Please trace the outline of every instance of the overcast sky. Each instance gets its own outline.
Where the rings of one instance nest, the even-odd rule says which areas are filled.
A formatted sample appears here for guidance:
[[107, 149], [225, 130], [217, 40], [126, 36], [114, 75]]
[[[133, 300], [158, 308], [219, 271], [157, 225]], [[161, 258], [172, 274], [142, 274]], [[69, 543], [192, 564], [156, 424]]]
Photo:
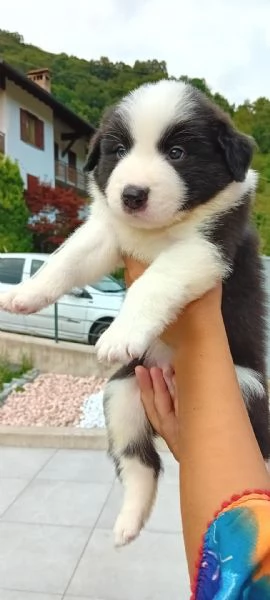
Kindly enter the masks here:
[[132, 64], [137, 59], [151, 59], [166, 60], [170, 75], [179, 76], [183, 74], [205, 78], [212, 89], [224, 94], [231, 102], [239, 103], [246, 99], [254, 100], [259, 96], [270, 96], [270, 0], [48, 0], [44, 3], [37, 0], [8, 0], [1, 11], [0, 28], [21, 33], [26, 41], [55, 53], [63, 52], [87, 59], [97, 59], [101, 56], [107, 56], [113, 61], [119, 60]]

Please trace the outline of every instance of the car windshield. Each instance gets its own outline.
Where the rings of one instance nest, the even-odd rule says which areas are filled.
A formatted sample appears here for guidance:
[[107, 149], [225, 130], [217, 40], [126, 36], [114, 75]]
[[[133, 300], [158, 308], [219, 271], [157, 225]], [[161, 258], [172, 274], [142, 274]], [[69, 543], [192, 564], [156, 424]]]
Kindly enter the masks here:
[[99, 281], [94, 284], [91, 284], [91, 287], [101, 292], [117, 293], [124, 291], [124, 285], [120, 282], [113, 278], [108, 276], [109, 277], [104, 277]]

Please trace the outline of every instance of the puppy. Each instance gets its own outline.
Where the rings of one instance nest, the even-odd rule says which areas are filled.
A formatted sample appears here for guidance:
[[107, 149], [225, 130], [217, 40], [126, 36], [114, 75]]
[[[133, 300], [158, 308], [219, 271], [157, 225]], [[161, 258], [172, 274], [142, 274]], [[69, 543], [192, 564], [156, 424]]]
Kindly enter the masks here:
[[74, 286], [82, 286], [98, 279], [121, 265], [121, 254], [130, 255], [151, 265], [130, 288], [119, 315], [98, 341], [96, 346], [99, 360], [121, 361], [125, 364], [112, 378], [106, 387], [104, 407], [109, 438], [109, 448], [125, 490], [123, 506], [115, 526], [115, 541], [117, 545], [126, 544], [137, 536], [150, 514], [155, 498], [161, 462], [154, 443], [154, 433], [144, 413], [134, 373], [137, 364], [157, 365], [166, 370], [171, 360], [170, 350], [157, 340], [163, 330], [189, 302], [201, 296], [222, 278], [223, 282], [222, 312], [238, 379], [258, 443], [265, 459], [270, 455], [269, 417], [265, 359], [265, 303], [262, 268], [258, 253], [257, 238], [250, 224], [250, 212], [258, 175], [249, 168], [253, 152], [253, 145], [250, 139], [235, 130], [228, 117], [197, 90], [181, 82], [163, 80], [159, 82], [143, 85], [128, 95], [106, 114], [91, 143], [86, 169], [90, 174], [90, 192], [93, 202], [89, 219], [69, 238], [32, 279], [1, 296], [0, 305], [5, 310], [27, 313], [37, 311], [55, 301]]

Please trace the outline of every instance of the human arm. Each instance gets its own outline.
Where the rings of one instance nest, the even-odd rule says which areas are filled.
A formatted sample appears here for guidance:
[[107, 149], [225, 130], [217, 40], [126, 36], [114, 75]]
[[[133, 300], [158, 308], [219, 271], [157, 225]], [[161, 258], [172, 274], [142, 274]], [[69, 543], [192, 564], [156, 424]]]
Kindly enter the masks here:
[[[200, 543], [210, 521], [225, 500], [229, 501], [234, 494], [241, 494], [246, 490], [270, 490], [270, 479], [256, 441], [241, 394], [232, 360], [221, 313], [221, 286], [217, 286], [203, 297], [187, 306], [182, 314], [164, 335], [164, 341], [171, 344], [174, 351], [174, 366], [178, 401], [176, 409], [167, 389], [160, 370], [155, 368], [148, 371], [142, 367], [137, 367], [136, 372], [142, 395], [142, 399], [149, 419], [160, 434], [164, 436], [177, 459], [181, 459], [180, 479], [182, 519], [187, 558], [191, 577], [193, 577]], [[128, 279], [139, 277], [144, 267], [128, 260]]]

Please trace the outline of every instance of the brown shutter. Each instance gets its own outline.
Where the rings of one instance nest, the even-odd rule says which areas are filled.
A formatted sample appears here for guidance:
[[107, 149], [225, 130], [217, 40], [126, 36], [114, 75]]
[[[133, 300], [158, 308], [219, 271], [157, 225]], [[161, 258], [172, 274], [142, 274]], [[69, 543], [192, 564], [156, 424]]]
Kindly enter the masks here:
[[26, 111], [22, 109], [20, 109], [20, 136], [22, 141], [27, 141], [27, 120], [28, 116]]
[[44, 148], [44, 124], [42, 120], [36, 119], [35, 126], [35, 134], [36, 142], [35, 140], [36, 145], [38, 148], [43, 150]]

